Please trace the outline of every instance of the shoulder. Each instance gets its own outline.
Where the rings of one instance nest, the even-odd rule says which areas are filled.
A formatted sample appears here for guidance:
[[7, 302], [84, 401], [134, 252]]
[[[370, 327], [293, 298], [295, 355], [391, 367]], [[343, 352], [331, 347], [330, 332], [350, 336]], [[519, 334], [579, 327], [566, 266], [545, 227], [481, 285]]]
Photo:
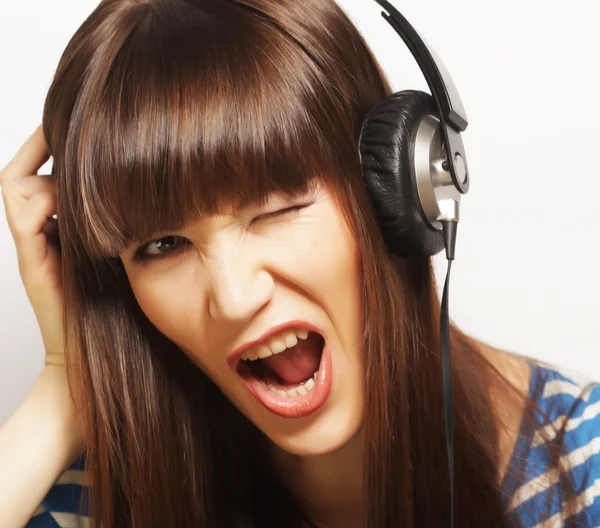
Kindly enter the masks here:
[[85, 454], [82, 454], [57, 480], [47, 494], [24, 528], [69, 528], [77, 526], [84, 528], [89, 527], [87, 489], [88, 481], [85, 469]]
[[[534, 410], [532, 417], [534, 427], [523, 425], [512, 456], [511, 468], [518, 468], [519, 478], [506, 478], [503, 487], [509, 494], [509, 510], [514, 515], [518, 514], [525, 526], [551, 526], [562, 525], [563, 515], [569, 508], [570, 514], [569, 521], [576, 525], [593, 526], [600, 524], [600, 385], [595, 381], [575, 371], [536, 360], [530, 360], [531, 376], [528, 397]], [[572, 488], [572, 498], [565, 499], [566, 486]], [[559, 464], [565, 471], [559, 472]]]

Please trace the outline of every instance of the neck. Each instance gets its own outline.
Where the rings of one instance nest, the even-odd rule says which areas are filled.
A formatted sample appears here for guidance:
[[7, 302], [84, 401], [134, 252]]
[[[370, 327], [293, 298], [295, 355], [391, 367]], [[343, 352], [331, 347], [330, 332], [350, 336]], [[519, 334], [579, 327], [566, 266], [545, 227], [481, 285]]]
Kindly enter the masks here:
[[361, 435], [360, 431], [347, 443], [336, 451], [316, 456], [298, 456], [285, 451], [277, 446], [272, 446], [275, 463], [291, 491], [297, 498], [310, 519], [320, 528], [358, 528], [362, 526], [363, 486], [363, 475]]

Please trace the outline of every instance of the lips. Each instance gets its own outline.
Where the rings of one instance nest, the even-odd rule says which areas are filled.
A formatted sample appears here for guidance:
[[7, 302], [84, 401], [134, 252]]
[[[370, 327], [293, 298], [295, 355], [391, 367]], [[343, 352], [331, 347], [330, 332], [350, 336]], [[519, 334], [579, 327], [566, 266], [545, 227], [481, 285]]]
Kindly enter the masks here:
[[241, 356], [248, 350], [259, 344], [265, 343], [272, 337], [287, 330], [302, 328], [323, 335], [322, 331], [314, 325], [305, 321], [299, 320], [293, 320], [277, 325], [271, 328], [259, 337], [242, 345], [229, 355], [227, 361], [230, 367], [236, 372]]
[[[332, 382], [332, 368], [331, 353], [327, 341], [320, 330], [313, 325], [304, 321], [292, 321], [273, 328], [258, 339], [248, 343], [231, 354], [228, 360], [229, 365], [238, 375], [249, 391], [263, 407], [279, 416], [287, 418], [299, 418], [307, 416], [317, 411], [326, 401], [330, 393]], [[291, 396], [277, 392], [267, 387], [267, 381], [257, 376], [246, 362], [240, 359], [241, 355], [247, 350], [257, 344], [267, 340], [274, 335], [288, 329], [303, 328], [320, 335], [323, 339], [323, 346], [315, 383], [306, 394]]]
[[313, 389], [305, 395], [290, 397], [280, 395], [267, 387], [265, 381], [253, 375], [247, 365], [241, 365], [238, 374], [250, 392], [264, 408], [277, 415], [286, 418], [301, 418], [316, 412], [325, 402], [329, 395], [332, 382], [331, 355], [326, 342], [322, 352], [316, 383]]

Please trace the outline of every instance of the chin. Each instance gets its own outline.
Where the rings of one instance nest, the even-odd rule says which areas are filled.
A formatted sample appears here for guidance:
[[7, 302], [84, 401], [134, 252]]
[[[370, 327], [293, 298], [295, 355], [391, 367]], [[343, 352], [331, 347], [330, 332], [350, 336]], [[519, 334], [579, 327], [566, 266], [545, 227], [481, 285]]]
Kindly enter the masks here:
[[269, 439], [276, 446], [287, 453], [302, 457], [325, 455], [339, 450], [356, 438], [360, 432], [363, 420], [364, 405], [361, 390], [352, 391], [346, 386], [344, 391], [349, 394], [341, 394], [339, 399], [334, 396], [337, 391], [333, 390], [327, 403], [320, 411], [306, 418], [282, 421], [279, 417], [261, 415], [260, 419], [252, 420], [255, 424]]

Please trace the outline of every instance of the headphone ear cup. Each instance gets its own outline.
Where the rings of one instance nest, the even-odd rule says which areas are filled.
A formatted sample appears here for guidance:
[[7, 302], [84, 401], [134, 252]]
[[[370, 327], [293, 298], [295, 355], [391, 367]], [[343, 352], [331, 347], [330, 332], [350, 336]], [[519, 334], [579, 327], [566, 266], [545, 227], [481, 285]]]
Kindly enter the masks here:
[[384, 239], [389, 250], [396, 255], [403, 257], [419, 257], [435, 255], [444, 248], [443, 235], [426, 221], [411, 170], [414, 157], [415, 128], [427, 114], [437, 115], [436, 107], [431, 95], [421, 91], [409, 90], [392, 94], [374, 106], [366, 116], [362, 124], [359, 140], [359, 150], [363, 173], [370, 198], [374, 204], [379, 225]]

